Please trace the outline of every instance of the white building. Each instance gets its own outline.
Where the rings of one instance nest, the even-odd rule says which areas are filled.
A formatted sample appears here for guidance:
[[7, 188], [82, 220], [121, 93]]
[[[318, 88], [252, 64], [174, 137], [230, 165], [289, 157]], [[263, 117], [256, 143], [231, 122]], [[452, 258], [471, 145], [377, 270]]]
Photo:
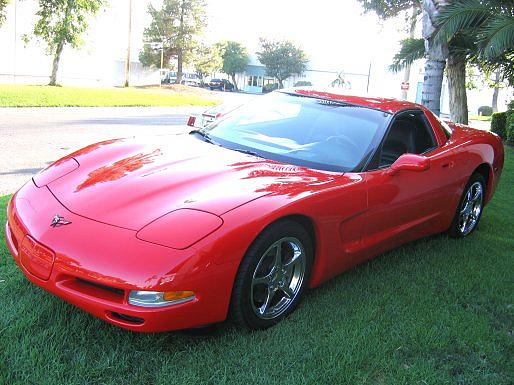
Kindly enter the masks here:
[[[90, 21], [88, 31], [83, 35], [84, 45], [78, 50], [65, 46], [59, 67], [58, 82], [62, 84], [96, 86], [118, 86], [123, 84], [125, 79], [124, 71], [128, 42], [128, 0], [109, 0], [104, 8]], [[25, 35], [30, 36], [36, 19], [37, 0], [11, 0], [6, 9], [7, 13], [6, 21], [0, 29], [0, 44], [3, 56], [0, 60], [0, 83], [12, 83], [47, 84], [52, 67], [52, 57], [46, 54], [44, 44], [33, 39], [26, 45], [21, 38]], [[144, 69], [137, 59], [143, 44], [143, 30], [151, 21], [146, 10], [151, 0], [138, 0], [132, 2], [131, 63], [131, 85], [158, 84], [160, 80], [159, 71]]]

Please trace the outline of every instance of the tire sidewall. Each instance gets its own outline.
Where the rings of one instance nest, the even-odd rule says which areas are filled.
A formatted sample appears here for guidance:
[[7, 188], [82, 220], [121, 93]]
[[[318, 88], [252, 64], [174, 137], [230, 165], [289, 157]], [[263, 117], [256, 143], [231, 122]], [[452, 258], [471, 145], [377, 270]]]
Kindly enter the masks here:
[[[484, 210], [484, 202], [486, 194], [486, 190], [487, 186], [485, 179], [481, 174], [475, 172], [470, 178], [464, 189], [456, 210], [455, 215], [450, 228], [448, 232], [451, 237], [456, 238], [462, 238], [468, 236], [474, 232], [477, 228]], [[460, 229], [459, 222], [460, 213], [466, 194], [471, 186], [476, 182], [480, 182], [482, 186], [483, 195], [482, 200], [482, 208], [478, 217], [475, 225], [473, 229], [467, 234], [463, 234]]]
[[[251, 329], [265, 329], [274, 325], [289, 315], [298, 305], [304, 293], [309, 281], [312, 268], [313, 258], [313, 247], [311, 238], [306, 230], [299, 224], [293, 221], [287, 220], [276, 222], [269, 226], [258, 236], [248, 249], [240, 265], [233, 291], [231, 309], [236, 322], [245, 326]], [[254, 312], [252, 307], [250, 295], [251, 289], [251, 284], [254, 272], [262, 256], [271, 245], [280, 239], [286, 237], [293, 237], [298, 239], [302, 243], [306, 256], [306, 260], [305, 273], [301, 287], [298, 293], [288, 309], [278, 316], [272, 319], [261, 319]]]

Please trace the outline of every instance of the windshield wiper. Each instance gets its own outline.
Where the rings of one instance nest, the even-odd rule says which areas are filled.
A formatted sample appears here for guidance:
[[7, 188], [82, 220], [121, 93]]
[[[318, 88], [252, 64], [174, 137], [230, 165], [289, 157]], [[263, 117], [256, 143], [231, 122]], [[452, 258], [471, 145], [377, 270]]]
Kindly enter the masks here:
[[201, 136], [204, 140], [205, 141], [212, 144], [217, 144], [210, 136], [209, 134], [202, 130], [193, 130], [188, 133], [190, 134], [197, 134]]

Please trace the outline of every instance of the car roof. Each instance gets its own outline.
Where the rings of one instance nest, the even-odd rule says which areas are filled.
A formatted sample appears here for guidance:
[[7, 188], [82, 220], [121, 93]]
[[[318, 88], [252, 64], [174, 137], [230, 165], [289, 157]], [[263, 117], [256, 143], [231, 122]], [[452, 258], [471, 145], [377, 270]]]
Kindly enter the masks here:
[[394, 114], [402, 110], [417, 109], [424, 109], [421, 105], [411, 102], [390, 98], [348, 95], [344, 93], [345, 90], [331, 87], [329, 88], [302, 87], [295, 87], [281, 90], [280, 92], [288, 93], [317, 98], [331, 100], [374, 109]]

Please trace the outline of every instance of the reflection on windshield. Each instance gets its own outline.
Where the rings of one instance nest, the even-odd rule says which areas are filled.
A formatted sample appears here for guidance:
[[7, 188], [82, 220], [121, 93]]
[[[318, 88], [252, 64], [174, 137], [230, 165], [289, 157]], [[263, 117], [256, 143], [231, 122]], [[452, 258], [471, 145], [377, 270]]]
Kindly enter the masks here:
[[374, 143], [386, 126], [388, 115], [375, 110], [358, 106], [277, 92], [259, 98], [250, 105], [241, 107], [207, 129], [209, 136], [218, 143], [228, 148], [249, 150], [267, 158], [287, 163], [330, 171], [353, 171], [368, 155]]

